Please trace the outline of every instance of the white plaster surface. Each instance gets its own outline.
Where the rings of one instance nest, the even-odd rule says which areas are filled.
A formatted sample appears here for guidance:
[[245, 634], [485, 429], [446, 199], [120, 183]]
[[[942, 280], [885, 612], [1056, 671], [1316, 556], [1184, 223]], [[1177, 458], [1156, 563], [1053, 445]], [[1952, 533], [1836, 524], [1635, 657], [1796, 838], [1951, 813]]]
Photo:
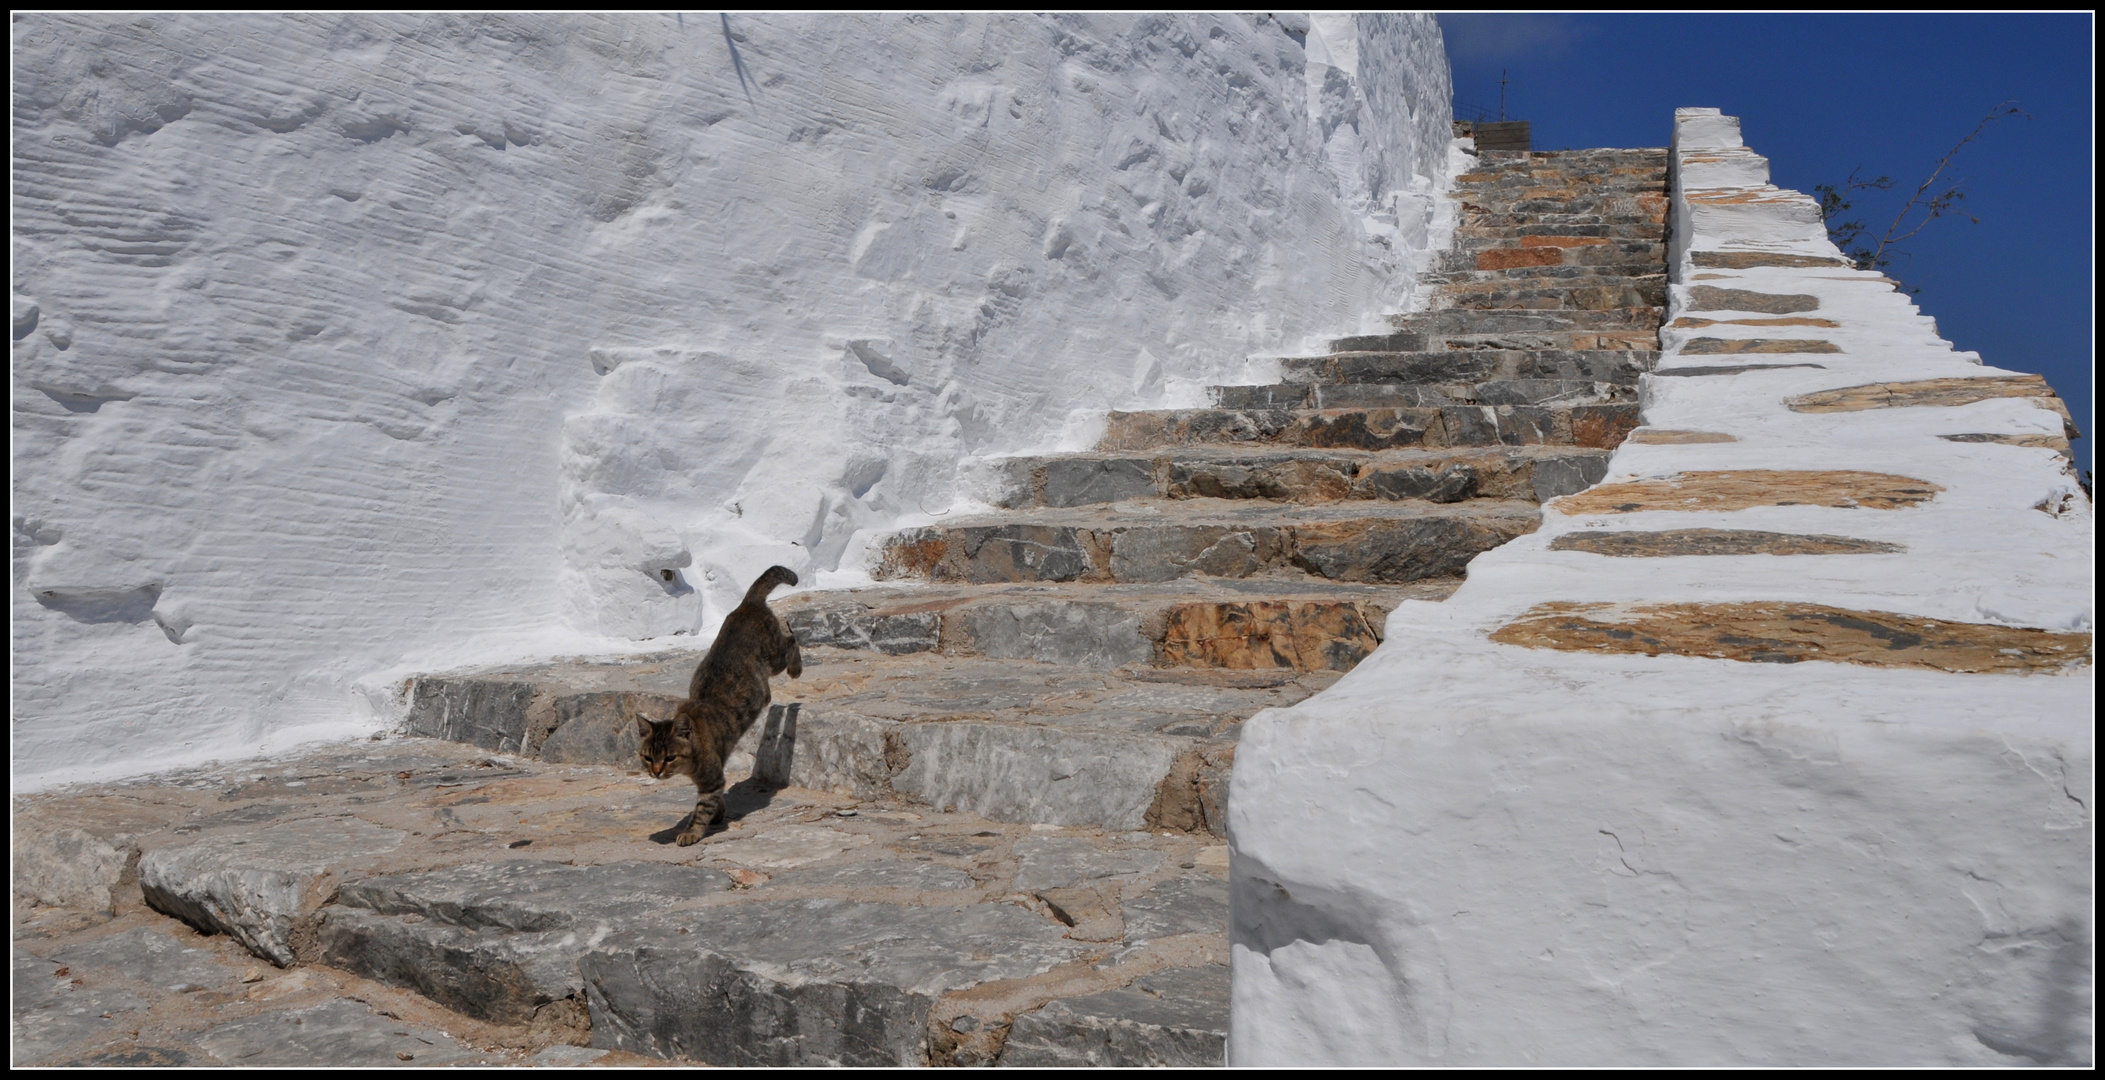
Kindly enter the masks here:
[[[1383, 646], [1329, 691], [1246, 723], [1232, 780], [1233, 1004], [1229, 1059], [1236, 1064], [1657, 1065], [2081, 1065], [2093, 1060], [2094, 667], [2023, 676], [1570, 653], [1491, 644], [1489, 632], [1541, 601], [1709, 602], [1780, 600], [2087, 633], [2094, 627], [2092, 506], [2054, 450], [1939, 440], [1944, 433], [2059, 434], [2061, 416], [2026, 399], [1823, 415], [1788, 411], [1787, 396], [1878, 381], [2006, 374], [1952, 349], [1888, 281], [1849, 269], [1692, 270], [1688, 250], [1766, 250], [1835, 256], [1825, 237], [1766, 210], [1805, 197], [1768, 187], [1700, 188], [1682, 167], [1671, 317], [1683, 314], [1692, 282], [1760, 292], [1812, 294], [1839, 328], [1718, 326], [1666, 333], [1660, 368], [1756, 362], [1824, 364], [1730, 376], [1646, 377], [1644, 424], [1736, 435], [1735, 443], [1622, 446], [1613, 457], [1608, 482], [1715, 469], [1857, 469], [1927, 479], [1946, 489], [1927, 505], [1891, 511], [1805, 507], [1573, 516], [1548, 506], [1543, 529], [1476, 558], [1466, 584], [1445, 604], [1407, 602], [1390, 617]], [[1622, 558], [1547, 549], [1564, 532], [1695, 527], [1834, 534], [1902, 543], [1902, 555]], [[1842, 353], [1681, 357], [1679, 348], [1693, 336], [1831, 339]], [[1686, 109], [1678, 119], [1676, 162], [1739, 144], [1735, 119]]]
[[1412, 305], [1411, 275], [1435, 244], [1448, 165], [1449, 71], [1430, 15], [707, 15], [20, 15], [14, 20], [12, 746], [17, 786], [113, 775], [367, 730], [390, 721], [401, 675], [481, 658], [607, 649], [622, 641], [708, 631], [754, 574], [777, 561], [816, 581], [853, 579], [865, 535], [946, 511], [964, 456], [1078, 441], [1068, 418], [1108, 408], [1194, 402], [1204, 385], [1256, 379], [1262, 360]]

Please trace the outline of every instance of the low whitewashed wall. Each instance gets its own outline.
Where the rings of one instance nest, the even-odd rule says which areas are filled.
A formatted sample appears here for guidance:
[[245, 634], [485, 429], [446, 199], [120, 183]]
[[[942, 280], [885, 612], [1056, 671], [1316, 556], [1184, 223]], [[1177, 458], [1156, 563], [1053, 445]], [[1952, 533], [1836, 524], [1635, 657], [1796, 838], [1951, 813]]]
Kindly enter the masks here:
[[853, 571], [853, 536], [946, 508], [966, 454], [1058, 443], [1076, 412], [1192, 400], [1204, 385], [1253, 375], [1270, 356], [1408, 304], [1449, 142], [1449, 73], [1431, 16], [343, 16], [30, 14], [15, 19], [13, 764], [17, 784], [104, 775], [370, 725], [388, 675], [486, 655], [704, 630], [761, 567]]
[[[1664, 1066], [2089, 1064], [2091, 1056], [2094, 824], [2093, 516], [2060, 451], [2063, 415], [2036, 395], [1830, 414], [1788, 409], [1786, 398], [1864, 384], [2009, 376], [1954, 350], [1886, 279], [1842, 266], [1808, 198], [1767, 185], [1767, 162], [1741, 145], [1735, 118], [1685, 109], [1676, 119], [1672, 317], [1691, 317], [1698, 287], [1765, 294], [1798, 314], [1707, 309], [1665, 332], [1661, 371], [1644, 384], [1644, 427], [1614, 455], [1606, 484], [1748, 470], [1872, 472], [1925, 480], [1942, 489], [1921, 505], [1890, 510], [1790, 502], [1711, 512], [1586, 510], [1582, 495], [1550, 503], [1542, 530], [1475, 559], [1467, 582], [1446, 604], [1406, 603], [1390, 617], [1383, 646], [1330, 691], [1247, 723], [1232, 776], [1233, 1064], [1375, 1064]], [[2027, 675], [1529, 648], [1488, 640], [1542, 603], [1645, 605], [1795, 604], [2057, 632], [2084, 644], [2080, 663]], [[1619, 557], [1551, 547], [1578, 534], [1675, 530], [1720, 529], [1884, 542], [1898, 549], [1876, 554]], [[1727, 354], [1697, 339], [1824, 339], [1838, 350]], [[1827, 622], [1800, 624], [1816, 642]]]

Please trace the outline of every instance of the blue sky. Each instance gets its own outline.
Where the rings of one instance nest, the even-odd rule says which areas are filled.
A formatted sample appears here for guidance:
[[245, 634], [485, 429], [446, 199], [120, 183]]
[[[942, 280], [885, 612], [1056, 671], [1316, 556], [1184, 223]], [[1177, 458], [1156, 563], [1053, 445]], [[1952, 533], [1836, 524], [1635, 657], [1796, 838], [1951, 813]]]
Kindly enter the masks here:
[[1748, 146], [1770, 158], [1774, 183], [1809, 192], [1815, 183], [1841, 184], [1853, 169], [1895, 178], [1894, 192], [1860, 193], [1853, 216], [1883, 228], [1941, 158], [1998, 103], [2011, 98], [2030, 116], [2001, 120], [1961, 151], [1944, 178], [1962, 180], [1964, 216], [1941, 218], [1913, 239], [1886, 272], [1921, 293], [1914, 298], [1947, 339], [1998, 367], [2044, 374], [2068, 403], [2085, 437], [2075, 445], [2079, 462], [2091, 467], [2093, 438], [2093, 27], [2090, 15], [1444, 15], [1439, 16], [1453, 69], [1457, 116], [1469, 118], [1471, 106], [1498, 111], [1501, 72], [1505, 71], [1507, 117], [1529, 120], [1535, 149], [1665, 146], [1676, 106], [1713, 106], [1741, 118]]

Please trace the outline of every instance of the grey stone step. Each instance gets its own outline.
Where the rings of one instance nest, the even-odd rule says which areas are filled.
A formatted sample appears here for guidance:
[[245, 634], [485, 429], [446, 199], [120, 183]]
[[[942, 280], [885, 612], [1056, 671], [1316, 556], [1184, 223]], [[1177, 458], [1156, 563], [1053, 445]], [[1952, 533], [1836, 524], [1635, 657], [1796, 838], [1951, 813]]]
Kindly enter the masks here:
[[1507, 311], [1453, 310], [1407, 313], [1388, 316], [1389, 322], [1401, 331], [1434, 336], [1448, 334], [1489, 334], [1515, 332], [1570, 332], [1639, 329], [1656, 331], [1664, 321], [1664, 308], [1656, 306], [1633, 306], [1600, 310], [1545, 311], [1515, 310]]
[[1481, 159], [1470, 171], [1457, 175], [1456, 183], [1496, 182], [1545, 177], [1574, 177], [1596, 182], [1617, 178], [1646, 177], [1663, 184], [1668, 166], [1664, 157], [1599, 157], [1588, 159], [1535, 157], [1525, 161]]
[[1474, 173], [1494, 172], [1505, 174], [1554, 173], [1579, 171], [1612, 172], [1629, 169], [1646, 169], [1662, 172], [1667, 168], [1666, 151], [1605, 149], [1578, 151], [1480, 151]]
[[[1666, 190], [1666, 178], [1662, 172], [1648, 169], [1627, 170], [1558, 171], [1547, 174], [1509, 173], [1499, 174], [1471, 173], [1457, 179], [1452, 192], [1458, 197], [1469, 199], [1487, 195], [1492, 196], [1548, 190], [1571, 190], [1584, 194], [1660, 192]], [[1477, 179], [1491, 174], [1492, 179]]]
[[1482, 350], [1518, 351], [1634, 351], [1651, 353], [1661, 351], [1657, 326], [1641, 329], [1463, 334], [1431, 334], [1428, 338], [1429, 351], [1462, 352]]
[[1429, 299], [1434, 310], [1468, 309], [1589, 310], [1650, 306], [1663, 307], [1666, 302], [1666, 283], [1663, 277], [1634, 279], [1622, 278], [1596, 284], [1577, 283], [1552, 287], [1528, 287], [1501, 283], [1481, 285], [1450, 285], [1432, 294]]
[[[1545, 287], [1553, 285], [1598, 285], [1624, 283], [1639, 283], [1664, 276], [1665, 270], [1663, 262], [1603, 265], [1576, 265], [1568, 261], [1543, 265], [1526, 265], [1501, 268], [1453, 270], [1426, 274], [1420, 279], [1427, 284], [1448, 287]], [[1537, 252], [1562, 256], [1570, 254], [1573, 249], [1534, 249], [1510, 249], [1530, 257]], [[1489, 251], [1484, 256], [1497, 254]]]
[[1454, 383], [1378, 382], [1315, 383], [1295, 382], [1254, 386], [1223, 386], [1210, 389], [1217, 407], [1233, 409], [1330, 409], [1356, 407], [1426, 407], [1577, 404], [1636, 400], [1636, 375], [1634, 370], [1627, 375], [1616, 373], [1613, 381], [1576, 379], [1499, 379]]
[[1457, 235], [1486, 235], [1485, 231], [1511, 228], [1573, 225], [1586, 226], [1636, 226], [1657, 229], [1660, 235], [1665, 235], [1665, 212], [1625, 213], [1561, 213], [1488, 211], [1471, 209], [1464, 207], [1457, 225]]
[[[298, 896], [297, 969], [278, 976], [223, 937], [201, 937], [122, 898], [119, 933], [87, 912], [38, 908], [14, 955], [17, 1064], [641, 1064], [633, 1055], [718, 1065], [969, 1065], [1009, 1061], [1084, 1060], [1106, 1065], [1219, 1064], [1226, 1019], [1227, 851], [1206, 828], [1157, 819], [1220, 813], [1228, 759], [1179, 758], [1164, 772], [1182, 801], [1154, 792], [1141, 829], [1011, 824], [887, 796], [854, 798], [803, 788], [760, 788], [734, 775], [729, 827], [688, 848], [669, 842], [692, 787], [643, 779], [630, 770], [528, 760], [426, 739], [397, 738], [39, 795], [36, 809], [163, 858], [165, 884], [192, 925], [209, 900], [229, 924], [260, 925]], [[943, 666], [910, 660], [875, 689], [891, 695], [953, 691], [944, 717], [898, 727], [986, 727], [1032, 700], [1112, 720], [1138, 682], [1035, 678], [1012, 661]], [[1192, 712], [1295, 702], [1312, 691], [1289, 674], [1234, 685], [1166, 684]], [[872, 692], [862, 658], [820, 648], [806, 674], [823, 696]], [[222, 890], [223, 859], [239, 852], [249, 887]], [[260, 836], [302, 823], [302, 843], [257, 844]], [[375, 855], [365, 837], [377, 829], [397, 834], [390, 849]], [[1083, 759], [1079, 780], [1121, 763]], [[974, 695], [982, 700], [978, 720], [957, 711]], [[584, 681], [601, 687], [620, 678], [603, 670]], [[1101, 783], [1095, 797], [1122, 797], [1117, 784]], [[518, 664], [544, 673], [564, 662]]]
[[[1664, 258], [1645, 261], [1623, 261], [1623, 255], [1599, 248], [1542, 248], [1495, 248], [1475, 254], [1479, 262], [1454, 269], [1442, 269], [1420, 277], [1421, 282], [1443, 286], [1475, 284], [1573, 282], [1595, 278], [1656, 278], [1668, 271]], [[1495, 265], [1496, 259], [1521, 259], [1512, 265]], [[1593, 262], [1593, 253], [1600, 253], [1604, 263]], [[1541, 263], [1526, 263], [1526, 259], [1541, 259]]]
[[1460, 221], [1472, 224], [1500, 224], [1536, 219], [1546, 223], [1584, 223], [1623, 224], [1664, 218], [1667, 198], [1663, 192], [1627, 194], [1591, 199], [1465, 197], [1462, 202]]
[[1619, 168], [1641, 166], [1666, 167], [1667, 151], [1663, 148], [1590, 148], [1581, 150], [1477, 151], [1477, 159], [1481, 168], [1519, 171], [1537, 169]]
[[1472, 556], [1533, 529], [1539, 519], [1534, 503], [1481, 500], [1445, 505], [1359, 501], [1323, 504], [1252, 504], [1244, 500], [1190, 499], [1159, 502], [1123, 502], [1094, 507], [1034, 510], [905, 529], [888, 538], [875, 571], [878, 579], [984, 583], [1011, 581], [1156, 582], [1185, 577], [1307, 576], [1328, 581], [1394, 583], [1459, 574]]
[[[499, 1023], [569, 1000], [586, 1004], [593, 1047], [723, 1066], [1014, 1064], [1080, 1060], [1101, 1065], [1223, 1065], [1228, 975], [1223, 964], [1167, 968], [1121, 984], [1115, 968], [1064, 997], [1059, 982], [1042, 978], [1056, 967], [1166, 937], [1219, 936], [1228, 917], [1225, 881], [1200, 872], [1162, 878], [1163, 855], [1148, 849], [1125, 852], [1079, 838], [1029, 837], [1013, 843], [1015, 869], [987, 886], [949, 866], [894, 857], [863, 858], [776, 875], [734, 896], [711, 884], [684, 894], [675, 880], [680, 873], [728, 879], [721, 871], [640, 864], [574, 866], [528, 861], [467, 865], [356, 882], [323, 915], [324, 963], [380, 982], [413, 990], [472, 1017], [492, 1017], [492, 1002], [508, 1003]], [[1054, 918], [1019, 903], [982, 899], [1005, 888], [1041, 900]], [[1061, 920], [1057, 903], [1098, 916], [1084, 926]], [[523, 906], [540, 918], [528, 929], [508, 923]], [[1023, 994], [973, 994], [988, 983], [1023, 988]], [[541, 886], [559, 878], [565, 884], [552, 899]], [[516, 879], [524, 896], [500, 891]], [[612, 901], [586, 886], [602, 882]]]
[[[1433, 297], [1506, 296], [1519, 297], [1544, 290], [1621, 289], [1653, 290], [1648, 294], [1663, 297], [1666, 283], [1664, 267], [1649, 267], [1650, 273], [1628, 272], [1620, 268], [1610, 273], [1595, 273], [1596, 268], [1556, 266], [1522, 268], [1510, 271], [1474, 271], [1467, 275], [1451, 275], [1455, 280], [1443, 282]], [[1664, 306], [1663, 300], [1658, 305], [1642, 301], [1612, 305], [1622, 307]]]
[[[1374, 629], [1386, 608], [1368, 602], [1369, 594], [1333, 594], [1287, 585], [1240, 600], [1216, 597], [1168, 606], [1162, 630], [1122, 621], [1137, 607], [1051, 595], [1029, 604], [954, 604], [943, 620], [989, 651], [1044, 655], [1060, 641], [1077, 648], [1151, 650], [1148, 633], [1157, 633], [1164, 660], [1182, 667], [1107, 666], [1119, 656], [1080, 658], [1094, 667], [925, 651], [894, 655], [871, 649], [807, 648], [805, 678], [778, 681], [777, 702], [795, 701], [800, 711], [790, 779], [795, 786], [863, 798], [902, 799], [999, 821], [1217, 833], [1233, 741], [1242, 719], [1267, 706], [1291, 704], [1319, 688], [1372, 649]], [[642, 656], [617, 662], [557, 661], [418, 676], [410, 681], [410, 734], [449, 738], [444, 730], [486, 732], [485, 741], [552, 763], [634, 765], [636, 719], [670, 717], [698, 654]], [[876, 623], [905, 606], [835, 601], [800, 620], [800, 632], [816, 622], [846, 637], [860, 618]], [[519, 700], [542, 700], [565, 719], [541, 741], [531, 738], [534, 718]], [[477, 703], [473, 722], [435, 731], [429, 718], [464, 701]], [[726, 764], [733, 776], [749, 771], [762, 724], [756, 723]], [[1240, 662], [1242, 671], [1189, 665]], [[1330, 665], [1332, 670], [1297, 670], [1293, 664]]]
[[1503, 171], [1481, 171], [1455, 176], [1455, 192], [1509, 192], [1513, 189], [1534, 189], [1538, 187], [1578, 187], [1586, 192], [1623, 192], [1627, 189], [1638, 189], [1642, 192], [1660, 192], [1668, 184], [1664, 169], [1642, 166], [1622, 166], [1618, 168], [1595, 168], [1507, 168]]
[[1443, 272], [1480, 269], [1480, 256], [1490, 252], [1522, 251], [1527, 252], [1556, 251], [1564, 253], [1564, 263], [1650, 265], [1653, 273], [1662, 272], [1666, 259], [1666, 245], [1657, 237], [1617, 238], [1590, 236], [1555, 236], [1526, 235], [1518, 237], [1457, 237], [1448, 251], [1434, 259], [1433, 270]]
[[[784, 620], [807, 646], [867, 650], [893, 655], [920, 653], [1033, 661], [1096, 671], [1138, 666], [1168, 669], [1199, 668], [1244, 671], [1345, 671], [1374, 649], [1387, 614], [1402, 598], [1441, 600], [1459, 583], [1453, 578], [1428, 579], [1401, 586], [1294, 580], [1189, 578], [1141, 585], [1028, 584], [890, 586], [792, 596], [779, 604]], [[1585, 459], [1538, 464], [1535, 479], [1548, 483], [1564, 468], [1579, 478], [1601, 467]]]
[[1615, 447], [1637, 423], [1638, 407], [1634, 402], [1587, 405], [1404, 407], [1373, 407], [1326, 409], [1208, 409], [1111, 412], [1100, 450], [1141, 450], [1201, 444], [1374, 450], [1476, 446], [1565, 445], [1607, 449]]
[[1588, 238], [1606, 239], [1616, 243], [1661, 244], [1665, 243], [1665, 231], [1663, 225], [1648, 222], [1635, 224], [1605, 224], [1595, 223], [1492, 226], [1457, 224], [1454, 236], [1455, 250], [1474, 250], [1486, 246], [1511, 246], [1531, 237]]
[[932, 1015], [944, 995], [988, 983], [1022, 979], [1085, 956], [1085, 947], [1066, 939], [1059, 925], [1015, 904], [981, 904], [946, 908], [818, 899], [747, 904], [694, 918], [691, 927], [658, 926], [587, 954], [579, 964], [594, 1018], [594, 1043], [644, 1054], [728, 1066], [849, 1066], [910, 1067], [929, 1063]]
[[[1231, 449], [1189, 448], [1147, 454], [1083, 453], [995, 459], [988, 467], [997, 485], [986, 500], [1005, 509], [1082, 506], [1136, 499], [1196, 497], [1311, 502], [1417, 499], [1448, 503], [1473, 498], [1544, 500], [1583, 489], [1593, 481], [1570, 486], [1579, 475], [1599, 476], [1605, 467], [1606, 451], [1570, 448], [1369, 452], [1335, 451], [1252, 452]], [[1302, 395], [1291, 405], [1260, 404], [1256, 407], [1302, 407], [1304, 400], [1330, 390], [1415, 390], [1419, 387], [1311, 387], [1303, 383], [1274, 387], [1221, 387], [1218, 391], [1293, 391]], [[1594, 394], [1596, 384], [1574, 384]]]
[[1142, 1065], [1154, 1067], [1198, 1067], [1224, 1064], [1229, 982], [1226, 966], [1173, 969], [1137, 980], [1131, 988], [1051, 1002], [1036, 1011], [1015, 1017], [998, 1063], [1015, 1067], [1099, 1067], [1117, 1065]]
[[1281, 374], [1284, 381], [1330, 384], [1357, 383], [1408, 383], [1434, 385], [1470, 381], [1562, 379], [1569, 380], [1636, 383], [1637, 377], [1657, 365], [1657, 351], [1617, 350], [1512, 350], [1478, 349], [1437, 352], [1377, 352], [1333, 354], [1328, 356], [1280, 358]]
[[1359, 335], [1330, 339], [1325, 350], [1330, 353], [1371, 351], [1378, 352], [1415, 352], [1426, 348], [1425, 336], [1421, 333], [1406, 331], [1380, 335]]

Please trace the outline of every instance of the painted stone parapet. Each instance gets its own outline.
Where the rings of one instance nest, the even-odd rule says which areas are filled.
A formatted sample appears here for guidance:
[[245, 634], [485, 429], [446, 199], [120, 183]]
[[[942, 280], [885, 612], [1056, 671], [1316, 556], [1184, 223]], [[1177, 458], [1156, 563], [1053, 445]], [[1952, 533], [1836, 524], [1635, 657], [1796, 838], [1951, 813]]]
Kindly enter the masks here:
[[1615, 451], [1600, 485], [1547, 503], [1542, 528], [1473, 559], [1466, 584], [1445, 603], [1404, 602], [1389, 618], [1381, 647], [1328, 692], [1246, 722], [1233, 774], [1231, 1063], [1518, 1065], [2086, 1065], [2092, 1060], [2093, 510], [2069, 466], [2067, 413], [2043, 382], [1956, 351], [1882, 275], [1853, 269], [1827, 240], [1811, 199], [1767, 184], [1767, 165], [1717, 110], [1680, 110], [1673, 149], [1670, 319], [1642, 395], [1642, 425]]

